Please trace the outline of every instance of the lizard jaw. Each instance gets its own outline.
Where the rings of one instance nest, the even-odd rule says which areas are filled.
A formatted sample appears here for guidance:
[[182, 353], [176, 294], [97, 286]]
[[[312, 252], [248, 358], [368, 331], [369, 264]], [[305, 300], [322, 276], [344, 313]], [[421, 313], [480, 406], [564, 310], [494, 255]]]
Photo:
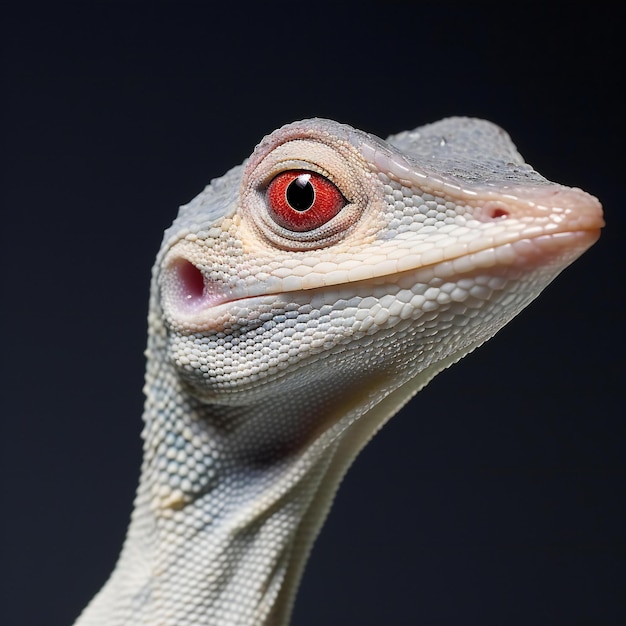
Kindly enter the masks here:
[[[366, 284], [383, 284], [390, 281], [390, 275], [396, 283], [401, 276], [411, 275], [416, 283], [427, 283], [436, 278], [443, 280], [469, 275], [476, 272], [487, 274], [503, 271], [512, 273], [531, 271], [543, 265], [558, 265], [564, 268], [581, 255], [599, 239], [601, 225], [583, 230], [544, 233], [469, 253], [450, 257], [437, 262], [345, 283], [293, 289], [290, 283], [282, 279], [268, 280], [245, 290], [232, 289], [222, 283], [212, 280], [189, 260], [181, 256], [174, 257], [168, 264], [162, 286], [162, 302], [165, 314], [171, 325], [184, 332], [222, 331], [233, 319], [234, 310], [257, 301], [283, 299], [296, 292], [333, 289], [338, 292]], [[244, 320], [238, 315], [239, 323]]]

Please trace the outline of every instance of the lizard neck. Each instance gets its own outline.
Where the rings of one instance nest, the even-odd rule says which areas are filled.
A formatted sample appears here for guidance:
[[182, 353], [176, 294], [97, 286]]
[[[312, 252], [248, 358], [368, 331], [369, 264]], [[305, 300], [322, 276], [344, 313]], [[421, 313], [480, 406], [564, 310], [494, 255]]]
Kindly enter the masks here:
[[[251, 406], [228, 407], [202, 403], [181, 392], [180, 401], [188, 406], [164, 433], [150, 427], [157, 421], [147, 420], [142, 488], [148, 494], [141, 517], [152, 519], [153, 543], [149, 550], [154, 569], [152, 584], [159, 586], [159, 603], [165, 604], [178, 623], [182, 616], [189, 616], [189, 623], [258, 625], [287, 623], [290, 612], [293, 580], [300, 577], [301, 564], [318, 528], [308, 526], [310, 508], [327, 482], [328, 474], [337, 446], [322, 436], [295, 427], [295, 416], [305, 415], [305, 406], [314, 404], [311, 398], [294, 404], [293, 411], [277, 410], [273, 401], [261, 402]], [[190, 554], [208, 565], [204, 568], [188, 568], [186, 561]], [[283, 424], [283, 430], [262, 428], [262, 423]], [[311, 436], [317, 445], [303, 445]], [[178, 450], [185, 450], [178, 462]]]
[[[363, 418], [387, 392], [382, 376], [370, 385], [359, 383], [360, 393], [354, 391], [356, 375], [330, 370], [317, 377], [315, 385], [290, 386], [289, 402], [276, 403], [272, 397], [242, 406], [219, 406], [195, 398], [169, 366], [161, 367], [158, 378], [148, 375], [142, 472], [129, 532], [115, 572], [90, 608], [98, 616], [99, 606], [124, 616], [120, 623], [149, 623], [156, 616], [171, 615], [172, 622], [159, 622], [166, 626], [183, 623], [197, 624], [280, 625], [288, 623], [297, 586], [313, 542], [325, 518], [336, 489], [349, 464], [377, 426], [367, 427]], [[190, 557], [207, 566], [189, 566]]]

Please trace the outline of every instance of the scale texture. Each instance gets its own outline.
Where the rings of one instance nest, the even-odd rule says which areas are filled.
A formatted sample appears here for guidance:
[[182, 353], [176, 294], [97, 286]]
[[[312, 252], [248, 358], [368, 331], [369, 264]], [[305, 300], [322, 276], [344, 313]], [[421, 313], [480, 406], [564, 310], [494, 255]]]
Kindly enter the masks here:
[[383, 139], [329, 120], [311, 119], [287, 125], [264, 138], [247, 161], [213, 182], [181, 211], [165, 235], [153, 269], [148, 335], [143, 467], [128, 535], [112, 577], [76, 621], [79, 626], [278, 626], [287, 624], [306, 559], [341, 479], [357, 454], [378, 429], [435, 375], [493, 336], [566, 267], [595, 242], [603, 225], [600, 202], [585, 192], [549, 182], [525, 163], [504, 131], [490, 122], [467, 118], [451, 118]]

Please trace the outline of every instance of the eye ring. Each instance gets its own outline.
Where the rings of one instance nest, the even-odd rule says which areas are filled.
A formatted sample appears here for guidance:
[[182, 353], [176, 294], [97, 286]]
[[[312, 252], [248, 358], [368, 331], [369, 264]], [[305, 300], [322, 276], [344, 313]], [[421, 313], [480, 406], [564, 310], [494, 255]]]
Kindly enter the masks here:
[[268, 212], [272, 219], [280, 226], [292, 232], [306, 232], [314, 230], [324, 225], [339, 213], [348, 202], [336, 186], [327, 178], [317, 172], [306, 170], [287, 170], [276, 175], [270, 182], [267, 188], [266, 197]]

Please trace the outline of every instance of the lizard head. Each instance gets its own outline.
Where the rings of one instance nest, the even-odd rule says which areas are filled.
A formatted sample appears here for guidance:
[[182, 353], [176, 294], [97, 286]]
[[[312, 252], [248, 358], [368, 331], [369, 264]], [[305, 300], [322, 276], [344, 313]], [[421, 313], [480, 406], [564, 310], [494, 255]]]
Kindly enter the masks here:
[[220, 403], [242, 402], [311, 384], [315, 377], [379, 377], [403, 381], [427, 371], [431, 376], [490, 337], [539, 294], [552, 279], [596, 241], [603, 223], [600, 202], [585, 192], [549, 182], [525, 164], [506, 133], [488, 121], [452, 118], [383, 140], [341, 124], [319, 119], [292, 123], [272, 133], [259, 144], [247, 162], [217, 179], [181, 210], [165, 237], [154, 276], [165, 320], [170, 361], [198, 395]]

